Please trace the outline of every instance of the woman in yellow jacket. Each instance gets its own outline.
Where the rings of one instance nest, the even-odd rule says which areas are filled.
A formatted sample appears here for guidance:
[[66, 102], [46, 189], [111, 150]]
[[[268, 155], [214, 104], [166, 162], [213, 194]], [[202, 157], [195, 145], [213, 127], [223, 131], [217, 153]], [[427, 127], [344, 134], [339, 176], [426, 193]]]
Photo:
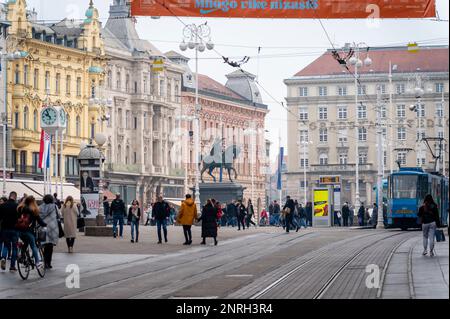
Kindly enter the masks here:
[[188, 194], [185, 201], [183, 201], [177, 218], [177, 222], [183, 226], [184, 235], [186, 240], [183, 245], [192, 245], [192, 235], [191, 228], [194, 222], [197, 217], [197, 208], [193, 199], [191, 195]]

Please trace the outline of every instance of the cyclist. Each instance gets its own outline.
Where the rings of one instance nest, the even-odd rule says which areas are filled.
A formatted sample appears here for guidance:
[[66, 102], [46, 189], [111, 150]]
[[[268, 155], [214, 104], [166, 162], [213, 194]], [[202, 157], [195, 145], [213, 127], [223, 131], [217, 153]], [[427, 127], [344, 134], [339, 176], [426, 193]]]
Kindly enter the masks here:
[[16, 225], [16, 227], [19, 232], [19, 236], [25, 244], [24, 247], [30, 246], [32, 250], [35, 261], [36, 267], [42, 267], [43, 264], [39, 256], [35, 235], [37, 226], [36, 223], [42, 227], [46, 227], [48, 225], [39, 217], [39, 209], [36, 202], [35, 198], [33, 196], [29, 196], [20, 203], [18, 207], [19, 219]]

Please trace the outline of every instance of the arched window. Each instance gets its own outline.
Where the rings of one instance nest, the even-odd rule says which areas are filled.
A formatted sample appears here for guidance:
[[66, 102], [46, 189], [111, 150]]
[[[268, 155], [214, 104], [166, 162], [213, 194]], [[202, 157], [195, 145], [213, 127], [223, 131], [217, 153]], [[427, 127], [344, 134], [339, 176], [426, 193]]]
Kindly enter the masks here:
[[130, 86], [130, 75], [128, 74], [126, 75], [126, 79], [125, 88], [126, 92], [129, 92]]
[[76, 135], [77, 137], [81, 135], [81, 129], [80, 116], [77, 116], [76, 119]]
[[320, 154], [319, 159], [319, 164], [322, 165], [328, 165], [328, 155], [326, 154]]
[[33, 115], [33, 127], [34, 131], [38, 131], [38, 119], [39, 119], [38, 115], [38, 111], [36, 110], [34, 110]]
[[18, 64], [16, 64], [15, 69], [15, 84], [20, 84], [20, 68]]
[[91, 98], [95, 98], [96, 96], [96, 85], [95, 80], [92, 80], [91, 85]]
[[121, 88], [121, 73], [119, 72], [117, 72], [116, 87], [117, 90], [120, 90]]
[[24, 107], [23, 118], [23, 127], [24, 129], [28, 129], [28, 119], [29, 111], [27, 106]]

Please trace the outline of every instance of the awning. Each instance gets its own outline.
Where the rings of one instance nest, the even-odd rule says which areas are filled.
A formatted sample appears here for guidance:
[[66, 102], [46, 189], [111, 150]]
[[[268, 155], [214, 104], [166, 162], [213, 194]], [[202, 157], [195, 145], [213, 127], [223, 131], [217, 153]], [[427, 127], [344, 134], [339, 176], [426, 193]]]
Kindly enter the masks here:
[[[7, 195], [13, 191], [17, 192], [19, 199], [25, 194], [33, 196], [38, 200], [42, 200], [44, 195], [44, 185], [43, 181], [24, 180], [14, 179], [7, 179], [6, 183], [6, 187]], [[72, 196], [75, 201], [80, 201], [80, 190], [74, 186], [74, 184], [67, 183], [63, 183], [63, 193], [61, 197], [60, 190], [60, 184], [58, 184], [58, 191], [56, 191], [56, 184], [52, 182], [52, 193], [57, 192], [60, 199], [64, 199], [68, 196]]]

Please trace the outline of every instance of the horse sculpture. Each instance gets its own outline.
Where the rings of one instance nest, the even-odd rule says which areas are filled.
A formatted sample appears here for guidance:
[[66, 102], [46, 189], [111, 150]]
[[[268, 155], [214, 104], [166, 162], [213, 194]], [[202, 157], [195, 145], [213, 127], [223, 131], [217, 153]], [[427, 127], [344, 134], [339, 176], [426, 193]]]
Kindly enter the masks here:
[[222, 143], [220, 139], [216, 140], [210, 153], [210, 155], [205, 156], [202, 161], [203, 166], [201, 172], [201, 179], [204, 183], [203, 175], [207, 170], [209, 175], [213, 178], [214, 182], [216, 182], [216, 177], [212, 174], [216, 168], [221, 168], [227, 170], [230, 182], [234, 182], [231, 176], [231, 171], [233, 171], [236, 179], [237, 179], [237, 172], [233, 165], [234, 161], [239, 155], [241, 151], [240, 147], [236, 145], [232, 145], [226, 148], [226, 150], [222, 152]]

